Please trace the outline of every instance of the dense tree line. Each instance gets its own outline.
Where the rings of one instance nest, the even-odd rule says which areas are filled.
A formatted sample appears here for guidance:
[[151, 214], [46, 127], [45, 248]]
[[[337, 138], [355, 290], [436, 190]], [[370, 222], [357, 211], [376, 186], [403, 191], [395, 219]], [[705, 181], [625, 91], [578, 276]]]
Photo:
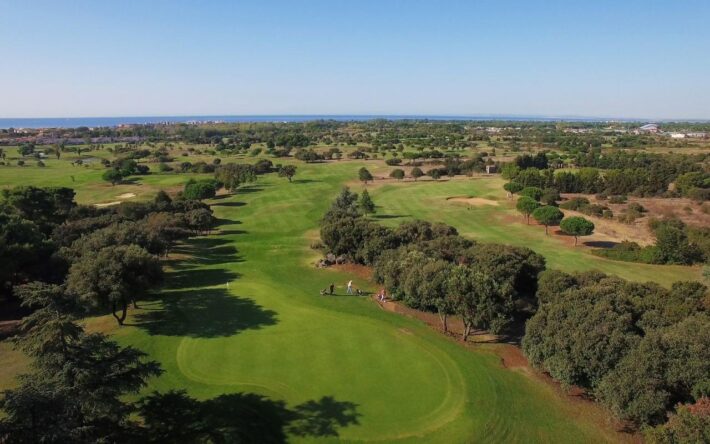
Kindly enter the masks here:
[[548, 167], [544, 152], [533, 156], [525, 155], [517, 157], [514, 162], [505, 166], [503, 170], [504, 177], [524, 187], [533, 186], [543, 188], [553, 188], [562, 193], [578, 193], [616, 195], [659, 196], [683, 196], [702, 201], [710, 199], [710, 174], [703, 168], [703, 162], [707, 161], [707, 155], [665, 155], [616, 151], [604, 154], [592, 153], [578, 156], [575, 163], [581, 168], [577, 171], [554, 171]]
[[460, 314], [465, 326], [464, 339], [475, 329], [488, 329], [499, 333], [519, 314], [531, 308], [538, 273], [545, 268], [544, 258], [528, 249], [477, 243], [459, 236], [453, 227], [421, 221], [414, 221], [402, 224], [393, 230], [361, 217], [362, 212], [356, 195], [345, 188], [321, 222], [321, 239], [328, 253], [346, 256], [355, 262], [373, 266], [376, 280], [386, 286], [393, 297], [414, 308], [436, 312], [440, 315], [445, 330], [447, 315]]
[[678, 282], [669, 290], [652, 283], [634, 283], [595, 272], [582, 273], [573, 275], [551, 270], [541, 275], [537, 294], [540, 308], [527, 323], [522, 349], [533, 365], [544, 370], [563, 383], [584, 388], [621, 417], [642, 424], [657, 424], [665, 421], [666, 413], [678, 403], [691, 403], [710, 393], [710, 307], [706, 287], [697, 282]]
[[74, 201], [74, 191], [68, 188], [40, 188], [29, 186], [4, 190], [0, 202], [0, 257], [2, 261], [0, 295], [6, 304], [17, 299], [15, 288], [33, 281], [62, 286], [63, 290], [77, 298], [87, 310], [98, 308], [111, 310], [119, 323], [125, 321], [128, 304], [161, 281], [162, 271], [158, 258], [167, 254], [178, 240], [210, 230], [215, 221], [208, 206], [195, 200], [173, 199], [161, 191], [152, 202], [143, 203], [127, 202], [114, 207], [101, 208], [77, 205]]

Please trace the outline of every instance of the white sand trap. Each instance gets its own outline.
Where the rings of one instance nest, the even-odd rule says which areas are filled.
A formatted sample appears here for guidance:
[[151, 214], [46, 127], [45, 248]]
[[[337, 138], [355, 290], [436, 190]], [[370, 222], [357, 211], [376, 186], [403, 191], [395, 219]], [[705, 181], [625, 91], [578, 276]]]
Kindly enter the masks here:
[[476, 206], [487, 206], [485, 205], [494, 206], [499, 206], [499, 202], [492, 200], [483, 198], [475, 197], [451, 197], [446, 199], [449, 201], [465, 203], [469, 205]]
[[[114, 201], [110, 202], [100, 203], [95, 204], [95, 207], [100, 207], [98, 208], [118, 205], [122, 202], [120, 201]], [[136, 194], [131, 192], [127, 192], [117, 196], [118, 199], [127, 199], [132, 198], [136, 196]]]
[[94, 204], [95, 207], [99, 207], [99, 208], [117, 205], [121, 203], [120, 201], [112, 201], [114, 202], [100, 203]]

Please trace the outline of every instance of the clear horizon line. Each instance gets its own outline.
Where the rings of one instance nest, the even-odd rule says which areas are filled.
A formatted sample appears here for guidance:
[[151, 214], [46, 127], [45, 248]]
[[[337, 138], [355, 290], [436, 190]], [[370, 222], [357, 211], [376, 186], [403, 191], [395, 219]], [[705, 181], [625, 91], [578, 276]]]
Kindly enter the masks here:
[[549, 114], [508, 114], [500, 113], [482, 114], [432, 113], [424, 114], [416, 113], [412, 114], [408, 113], [281, 113], [273, 114], [269, 113], [247, 114], [225, 114], [171, 114], [99, 115], [65, 116], [0, 117], [0, 120], [61, 120], [94, 119], [145, 118], [152, 118], [225, 117], [240, 117], [244, 118], [253, 117], [358, 117], [370, 117], [377, 118], [398, 117], [425, 118], [429, 117], [446, 118], [454, 118], [458, 120], [469, 119], [473, 120], [480, 119], [498, 119], [505, 120], [509, 118], [537, 120], [535, 119], [562, 120], [573, 119], [579, 121], [616, 121], [614, 120], [633, 122], [710, 122], [710, 118], [646, 117], [636, 117], [581, 115], [569, 114], [565, 115]]

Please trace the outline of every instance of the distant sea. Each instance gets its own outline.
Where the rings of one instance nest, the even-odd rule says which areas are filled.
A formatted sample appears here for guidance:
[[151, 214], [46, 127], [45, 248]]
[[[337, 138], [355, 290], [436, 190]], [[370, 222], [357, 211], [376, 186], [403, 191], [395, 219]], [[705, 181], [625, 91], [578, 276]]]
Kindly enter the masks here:
[[599, 118], [519, 116], [491, 115], [473, 115], [469, 116], [445, 115], [239, 115], [219, 116], [197, 115], [195, 116], [142, 116], [108, 117], [45, 118], [0, 118], [0, 129], [15, 128], [65, 128], [88, 127], [113, 127], [124, 124], [174, 123], [199, 122], [300, 122], [318, 120], [355, 121], [363, 121], [375, 119], [402, 120], [466, 120], [491, 121], [495, 120], [518, 121], [585, 121], [638, 120], [640, 119], [621, 119]]

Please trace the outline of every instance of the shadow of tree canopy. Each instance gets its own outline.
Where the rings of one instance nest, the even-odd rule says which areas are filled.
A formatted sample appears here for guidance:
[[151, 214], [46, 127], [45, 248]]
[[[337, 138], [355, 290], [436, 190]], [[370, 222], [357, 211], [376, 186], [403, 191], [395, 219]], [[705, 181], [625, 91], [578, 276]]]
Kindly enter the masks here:
[[586, 241], [581, 243], [583, 244], [583, 245], [594, 248], [598, 248], [607, 249], [612, 248], [620, 243], [612, 241]]
[[406, 214], [394, 214], [392, 215], [376, 215], [372, 216], [373, 218], [383, 220], [393, 219], [410, 217], [410, 215]]
[[212, 206], [235, 207], [239, 207], [244, 206], [247, 204], [245, 202], [233, 201], [227, 201], [225, 202], [221, 202], [213, 203]]
[[161, 295], [162, 307], [153, 309], [147, 304], [143, 304], [144, 311], [136, 313], [134, 325], [145, 330], [152, 335], [200, 337], [204, 338], [230, 336], [249, 329], [258, 329], [277, 324], [276, 312], [262, 308], [251, 299], [235, 296], [221, 288], [199, 288], [166, 292]]
[[338, 401], [334, 398], [330, 396], [325, 396], [318, 400], [311, 400], [294, 407], [293, 411], [296, 417], [289, 425], [288, 430], [292, 434], [300, 436], [338, 436], [338, 428], [359, 423], [357, 409], [357, 404], [345, 401]]
[[148, 442], [215, 443], [281, 443], [286, 442], [288, 434], [317, 437], [337, 437], [339, 428], [358, 423], [357, 405], [351, 402], [340, 402], [331, 397], [324, 397], [319, 400], [313, 400], [289, 409], [283, 401], [274, 401], [260, 395], [248, 393], [228, 394], [204, 401], [197, 400], [187, 395], [185, 391], [171, 391], [166, 393], [154, 393], [142, 399], [138, 404], [138, 410], [144, 421], [144, 434]]

